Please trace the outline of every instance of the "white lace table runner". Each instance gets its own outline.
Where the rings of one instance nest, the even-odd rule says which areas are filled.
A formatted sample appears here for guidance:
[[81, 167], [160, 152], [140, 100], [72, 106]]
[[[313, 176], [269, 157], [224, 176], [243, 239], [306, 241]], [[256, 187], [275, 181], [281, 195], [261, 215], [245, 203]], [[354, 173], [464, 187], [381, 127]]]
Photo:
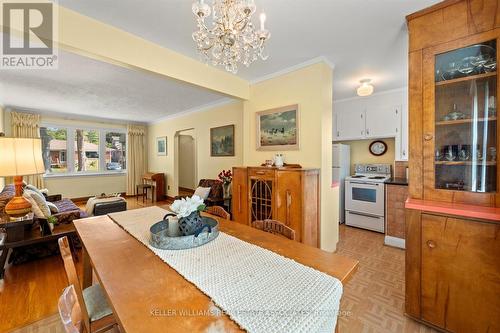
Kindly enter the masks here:
[[204, 293], [234, 321], [242, 328], [250, 332], [334, 332], [341, 295], [343, 290], [341, 282], [335, 278], [270, 251], [221, 232], [215, 240], [198, 248], [186, 250], [160, 250], [149, 245], [149, 227], [161, 219], [167, 211], [157, 207], [146, 208], [110, 214], [113, 220], [146, 246], [165, 262]]

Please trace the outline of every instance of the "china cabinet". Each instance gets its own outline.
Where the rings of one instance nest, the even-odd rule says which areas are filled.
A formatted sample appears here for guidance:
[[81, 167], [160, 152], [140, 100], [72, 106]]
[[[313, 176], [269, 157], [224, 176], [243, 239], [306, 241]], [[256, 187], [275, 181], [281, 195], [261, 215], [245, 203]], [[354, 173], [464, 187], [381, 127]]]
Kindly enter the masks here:
[[500, 288], [500, 239], [500, 199], [497, 163], [499, 156], [498, 148], [500, 141], [497, 125], [497, 99], [499, 90], [497, 70], [497, 63], [500, 33], [500, 8], [498, 0], [446, 0], [407, 17], [409, 36], [409, 136], [409, 197], [406, 202], [406, 271], [405, 278], [406, 294], [405, 311], [408, 316], [447, 332], [487, 332], [500, 331]]
[[319, 247], [319, 169], [252, 167], [234, 167], [233, 172], [233, 193], [232, 208], [234, 221], [248, 225], [253, 221], [257, 220], [272, 219], [280, 221], [294, 230], [297, 241], [314, 246]]

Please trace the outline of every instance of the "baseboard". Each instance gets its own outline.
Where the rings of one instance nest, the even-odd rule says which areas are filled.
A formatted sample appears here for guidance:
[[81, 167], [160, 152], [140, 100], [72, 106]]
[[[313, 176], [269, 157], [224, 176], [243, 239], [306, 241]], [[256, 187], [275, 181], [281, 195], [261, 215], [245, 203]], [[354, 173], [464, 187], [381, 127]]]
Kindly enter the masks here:
[[403, 239], [391, 236], [386, 235], [384, 240], [384, 244], [390, 246], [396, 247], [398, 248], [405, 249], [405, 239]]

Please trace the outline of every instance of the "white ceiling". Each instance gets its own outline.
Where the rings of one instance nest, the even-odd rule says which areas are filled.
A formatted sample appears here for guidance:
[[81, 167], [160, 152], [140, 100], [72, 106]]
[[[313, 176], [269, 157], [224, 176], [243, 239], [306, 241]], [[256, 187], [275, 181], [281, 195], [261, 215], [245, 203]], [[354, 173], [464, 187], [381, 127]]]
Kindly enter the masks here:
[[[238, 75], [246, 79], [255, 80], [262, 77], [320, 56], [324, 56], [335, 65], [334, 80], [334, 99], [353, 97], [359, 80], [366, 77], [372, 78], [377, 92], [406, 86], [407, 76], [407, 35], [405, 21], [405, 15], [441, 1], [435, 0], [255, 0], [258, 11], [265, 10], [267, 17], [266, 27], [270, 30], [272, 35], [269, 45], [270, 58], [264, 62], [256, 62], [249, 68], [241, 68]], [[84, 0], [59, 0], [60, 4], [88, 16], [115, 26], [188, 56], [198, 59], [191, 36], [195, 28], [195, 20], [190, 8], [194, 0]]]
[[50, 114], [65, 114], [113, 120], [123, 120], [137, 122], [149, 122], [204, 105], [214, 103], [226, 99], [225, 95], [220, 94], [198, 87], [149, 73], [129, 69], [59, 50], [59, 70], [0, 70], [0, 101], [2, 105], [29, 110], [36, 110]]
[[[267, 61], [257, 61], [248, 68], [240, 68], [238, 75], [253, 82], [272, 74], [322, 56], [335, 65], [334, 78], [334, 100], [355, 96], [355, 89], [360, 78], [372, 78], [376, 92], [407, 86], [407, 35], [405, 23], [405, 15], [438, 2], [434, 0], [255, 0], [259, 11], [264, 9], [268, 18], [266, 26], [273, 34], [268, 46], [270, 57]], [[59, 70], [0, 70], [0, 103], [22, 108], [111, 119], [148, 122], [225, 99], [223, 95], [151, 74], [128, 69], [60, 51]], [[137, 35], [198, 60], [191, 34], [195, 28], [194, 16], [191, 11], [192, 0], [59, 0], [60, 5]]]

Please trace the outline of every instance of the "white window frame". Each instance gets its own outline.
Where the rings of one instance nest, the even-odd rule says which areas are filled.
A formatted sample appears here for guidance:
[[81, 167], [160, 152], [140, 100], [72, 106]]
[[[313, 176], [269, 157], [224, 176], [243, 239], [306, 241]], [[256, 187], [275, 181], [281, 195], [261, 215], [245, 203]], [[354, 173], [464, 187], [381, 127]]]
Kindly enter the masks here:
[[[59, 177], [74, 177], [85, 176], [108, 175], [121, 175], [127, 172], [126, 168], [121, 170], [106, 170], [106, 147], [105, 143], [106, 137], [106, 133], [111, 132], [125, 134], [125, 144], [128, 148], [128, 138], [126, 134], [126, 129], [122, 128], [106, 128], [87, 126], [84, 125], [80, 126], [52, 123], [42, 123], [39, 127], [63, 129], [66, 129], [67, 133], [66, 157], [67, 169], [68, 171], [64, 173], [46, 173], [42, 176], [46, 178]], [[86, 131], [97, 131], [99, 134], [99, 167], [98, 171], [75, 171], [74, 155], [75, 147], [75, 130], [80, 129]], [[126, 154], [125, 165], [128, 166], [128, 155]]]

